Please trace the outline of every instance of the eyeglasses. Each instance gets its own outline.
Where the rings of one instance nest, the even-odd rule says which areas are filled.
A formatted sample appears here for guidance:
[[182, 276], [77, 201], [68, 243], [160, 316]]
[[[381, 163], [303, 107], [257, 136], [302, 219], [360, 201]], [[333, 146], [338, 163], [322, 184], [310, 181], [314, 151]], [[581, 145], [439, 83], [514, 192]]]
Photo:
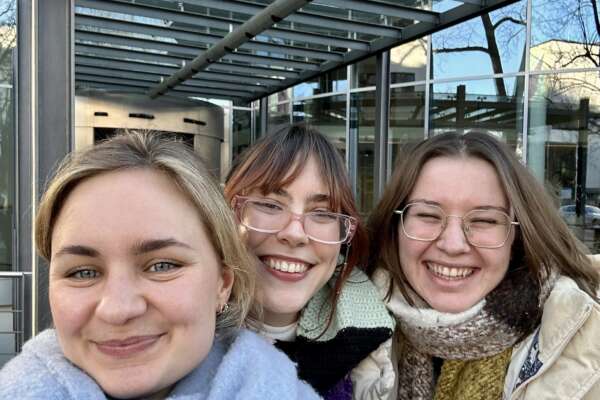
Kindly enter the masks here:
[[401, 223], [404, 234], [411, 239], [421, 241], [434, 241], [440, 236], [446, 227], [449, 216], [462, 219], [461, 226], [467, 241], [473, 246], [483, 248], [500, 248], [506, 243], [512, 227], [520, 224], [513, 221], [511, 217], [502, 211], [491, 209], [477, 209], [470, 211], [463, 216], [451, 215], [446, 214], [440, 207], [422, 202], [409, 203], [401, 210], [395, 210], [394, 214], [401, 214]]
[[300, 221], [307, 236], [312, 240], [326, 244], [337, 244], [351, 241], [356, 228], [357, 220], [353, 217], [347, 215], [325, 211], [312, 211], [301, 214], [293, 213], [285, 206], [278, 202], [269, 199], [235, 196], [235, 207], [237, 215], [242, 225], [254, 231], [265, 233], [277, 233], [284, 229], [292, 220]]

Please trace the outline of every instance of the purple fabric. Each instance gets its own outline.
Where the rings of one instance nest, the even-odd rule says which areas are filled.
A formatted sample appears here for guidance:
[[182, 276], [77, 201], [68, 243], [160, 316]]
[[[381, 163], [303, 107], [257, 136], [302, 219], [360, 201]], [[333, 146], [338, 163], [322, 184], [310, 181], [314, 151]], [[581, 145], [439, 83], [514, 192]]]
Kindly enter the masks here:
[[352, 382], [350, 378], [349, 373], [333, 387], [324, 395], [324, 400], [352, 400], [353, 389]]

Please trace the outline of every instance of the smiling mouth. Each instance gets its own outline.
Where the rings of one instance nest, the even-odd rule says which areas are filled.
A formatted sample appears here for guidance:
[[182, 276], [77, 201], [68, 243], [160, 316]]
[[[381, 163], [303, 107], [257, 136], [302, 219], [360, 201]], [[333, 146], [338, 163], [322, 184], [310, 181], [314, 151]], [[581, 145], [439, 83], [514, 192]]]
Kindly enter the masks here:
[[464, 279], [470, 276], [475, 272], [475, 268], [467, 267], [450, 267], [436, 263], [428, 262], [426, 265], [427, 269], [431, 272], [437, 277], [447, 280], [459, 280]]
[[115, 358], [126, 358], [131, 357], [146, 350], [151, 347], [160, 340], [160, 338], [165, 334], [159, 334], [157, 335], [153, 335], [135, 336], [124, 339], [109, 340], [97, 342], [94, 342], [98, 350], [102, 353]]
[[282, 272], [291, 273], [301, 274], [306, 272], [309, 268], [309, 264], [301, 262], [296, 261], [294, 262], [270, 257], [266, 257], [261, 260], [265, 266], [274, 270]]

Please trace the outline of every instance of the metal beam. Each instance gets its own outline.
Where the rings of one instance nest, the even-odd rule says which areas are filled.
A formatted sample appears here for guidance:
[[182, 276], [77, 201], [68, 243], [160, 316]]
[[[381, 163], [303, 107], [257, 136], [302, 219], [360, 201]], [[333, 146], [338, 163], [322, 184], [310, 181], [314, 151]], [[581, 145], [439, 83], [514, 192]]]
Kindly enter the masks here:
[[[161, 51], [176, 54], [195, 56], [201, 51], [207, 52], [211, 50], [203, 47], [189, 45], [175, 44], [164, 41], [137, 38], [114, 34], [85, 32], [79, 31], [76, 36], [76, 42], [81, 43], [90, 42], [98, 44], [107, 44], [132, 47], [152, 51]], [[301, 61], [297, 61], [284, 58], [269, 57], [235, 52], [228, 52], [224, 48], [224, 53], [221, 57], [212, 59], [215, 61], [220, 60], [242, 62], [249, 62], [255, 64], [270, 66], [280, 66], [284, 68], [293, 68], [303, 70], [309, 70], [318, 71], [319, 67], [317, 63], [313, 63]]]
[[[129, 61], [115, 60], [106, 58], [78, 55], [76, 58], [76, 67], [82, 66], [93, 67], [109, 70], [132, 71], [162, 76], [168, 76], [177, 71], [178, 67], [171, 67], [133, 61]], [[276, 79], [255, 77], [251, 75], [225, 74], [216, 73], [208, 71], [202, 71], [194, 76], [192, 80], [218, 82], [232, 82], [263, 88], [275, 86], [283, 81]]]
[[[75, 51], [78, 56], [82, 54], [93, 56], [98, 56], [111, 58], [119, 60], [125, 59], [134, 61], [136, 60], [147, 61], [151, 63], [165, 63], [173, 65], [180, 66], [191, 59], [191, 57], [174, 57], [161, 54], [135, 50], [127, 50], [96, 45], [86, 44], [79, 44], [75, 43]], [[276, 69], [241, 65], [218, 62], [210, 65], [210, 70], [222, 72], [228, 71], [252, 75], [256, 75], [270, 77], [295, 78], [299, 76], [299, 72], [280, 69]]]
[[[354, 32], [372, 35], [376, 35], [388, 37], [399, 37], [399, 30], [394, 27], [352, 20], [331, 16], [326, 16], [310, 12], [298, 11], [284, 18], [288, 22], [299, 23], [309, 25], [350, 32]], [[187, 4], [193, 4], [214, 9], [229, 11], [251, 15], [255, 15], [265, 10], [262, 5], [246, 2], [242, 2], [231, 0], [201, 0], [191, 1], [182, 2], [183, 8]], [[344, 9], [349, 7], [344, 6], [345, 0], [342, 0], [340, 7]], [[429, 18], [424, 16], [422, 18]]]
[[439, 18], [439, 13], [432, 11], [380, 1], [366, 0], [313, 0], [312, 4], [316, 4], [328, 6], [334, 6], [340, 8], [393, 17], [432, 23], [437, 23]]
[[[141, 87], [133, 85], [113, 84], [91, 81], [80, 81], [76, 83], [76, 90], [87, 89], [98, 89], [107, 90], [113, 92], [121, 92], [141, 94], [145, 94], [147, 90], [146, 87]], [[171, 90], [168, 97], [173, 97], [188, 98], [192, 97], [215, 98], [227, 100], [231, 100], [232, 96], [226, 96], [210, 93], [198, 92], [192, 93], [182, 92], [175, 90]]]
[[307, 3], [307, 0], [277, 0], [252, 17], [247, 21], [205, 52], [196, 57], [193, 61], [174, 74], [159, 85], [153, 88], [149, 93], [150, 97], [154, 98], [164, 93], [169, 89], [186, 80], [198, 72], [214, 62], [220, 59], [231, 49], [237, 49], [239, 46], [298, 9]]
[[390, 88], [390, 52], [386, 51], [377, 55], [376, 62], [376, 83], [375, 100], [376, 104], [375, 111], [375, 125], [374, 129], [375, 135], [374, 151], [375, 169], [375, 175], [373, 193], [373, 204], [377, 203], [383, 193], [385, 185], [387, 173], [387, 164], [388, 154], [387, 150], [388, 142], [389, 120]]
[[[230, 28], [237, 29], [243, 22], [211, 16], [207, 16], [188, 11], [184, 12], [154, 5], [125, 3], [119, 0], [77, 0], [77, 5], [82, 7], [111, 12], [157, 19], [162, 21], [167, 20], [173, 22], [175, 26], [179, 24], [219, 29], [229, 33]], [[310, 43], [328, 46], [358, 50], [368, 50], [369, 46], [368, 42], [348, 39], [309, 32], [279, 28], [271, 28], [262, 32], [260, 36], [265, 36], [306, 43]], [[80, 11], [78, 15], [86, 15]]]
[[[101, 29], [106, 29], [134, 33], [142, 35], [168, 38], [195, 43], [202, 43], [210, 46], [223, 38], [218, 35], [198, 32], [178, 27], [165, 27], [144, 23], [129, 21], [118, 20], [110, 18], [84, 15], [78, 15], [76, 18], [76, 36], [81, 32], [93, 32], [88, 28]], [[309, 58], [320, 60], [342, 60], [343, 55], [339, 53], [329, 51], [310, 49], [300, 47], [256, 41], [252, 40], [242, 45], [239, 49], [244, 50], [254, 51]]]
[[[147, 80], [141, 79], [124, 78], [114, 77], [107, 77], [76, 73], [75, 77], [77, 81], [98, 82], [104, 83], [130, 85], [149, 88], [154, 83]], [[250, 97], [252, 93], [244, 91], [237, 91], [233, 90], [203, 87], [198, 88], [187, 85], [179, 85], [175, 88], [180, 92], [197, 93], [200, 91], [204, 93], [211, 93], [223, 95], [229, 95], [233, 97], [244, 98]]]
[[[111, 78], [111, 77], [143, 81], [147, 81], [153, 84], [160, 82], [162, 75], [139, 72], [133, 69], [128, 71], [122, 70], [118, 70], [85, 66], [76, 66], [76, 74], [80, 74]], [[248, 94], [258, 95], [267, 91], [266, 89], [252, 84], [236, 84], [228, 82], [194, 79], [187, 80], [185, 85], [192, 87], [206, 88], [223, 89], [230, 89], [236, 91], [248, 92]]]

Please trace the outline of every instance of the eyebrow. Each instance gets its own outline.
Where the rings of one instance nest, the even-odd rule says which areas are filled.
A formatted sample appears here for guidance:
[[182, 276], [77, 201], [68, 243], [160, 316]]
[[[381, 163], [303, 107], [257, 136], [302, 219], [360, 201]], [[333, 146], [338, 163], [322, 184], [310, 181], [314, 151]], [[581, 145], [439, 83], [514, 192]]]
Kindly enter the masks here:
[[[472, 209], [475, 210], [496, 210], [501, 211], [507, 214], [509, 214], [509, 209], [508, 211], [505, 207], [489, 205], [480, 205], [482, 206], [477, 206]], [[416, 198], [418, 199], [412, 199], [406, 203], [412, 203], [419, 202], [423, 203], [437, 206], [443, 209], [442, 205], [438, 202], [420, 198]]]
[[143, 254], [158, 250], [169, 247], [180, 247], [190, 249], [192, 248], [189, 245], [173, 238], [166, 238], [164, 239], [155, 239], [142, 241], [137, 244], [133, 247], [134, 253], [137, 255]]
[[[306, 200], [310, 203], [326, 202], [330, 202], [331, 200], [330, 196], [326, 194], [322, 193], [314, 193], [309, 196]], [[275, 194], [286, 198], [290, 200], [291, 196], [285, 189], [281, 188], [282, 189], [279, 189], [274, 192]]]
[[80, 245], [68, 245], [61, 248], [53, 257], [59, 257], [65, 255], [75, 255], [91, 257], [99, 257], [99, 252], [93, 248], [88, 246]]
[[[188, 245], [173, 238], [166, 238], [164, 239], [159, 239], [145, 240], [138, 243], [133, 246], [133, 251], [135, 255], [139, 255], [147, 253], [169, 247], [181, 247], [191, 249], [191, 246]], [[91, 257], [99, 257], [101, 252], [91, 247], [83, 245], [68, 245], [61, 248], [53, 257], [59, 257], [65, 255], [71, 255]]]

